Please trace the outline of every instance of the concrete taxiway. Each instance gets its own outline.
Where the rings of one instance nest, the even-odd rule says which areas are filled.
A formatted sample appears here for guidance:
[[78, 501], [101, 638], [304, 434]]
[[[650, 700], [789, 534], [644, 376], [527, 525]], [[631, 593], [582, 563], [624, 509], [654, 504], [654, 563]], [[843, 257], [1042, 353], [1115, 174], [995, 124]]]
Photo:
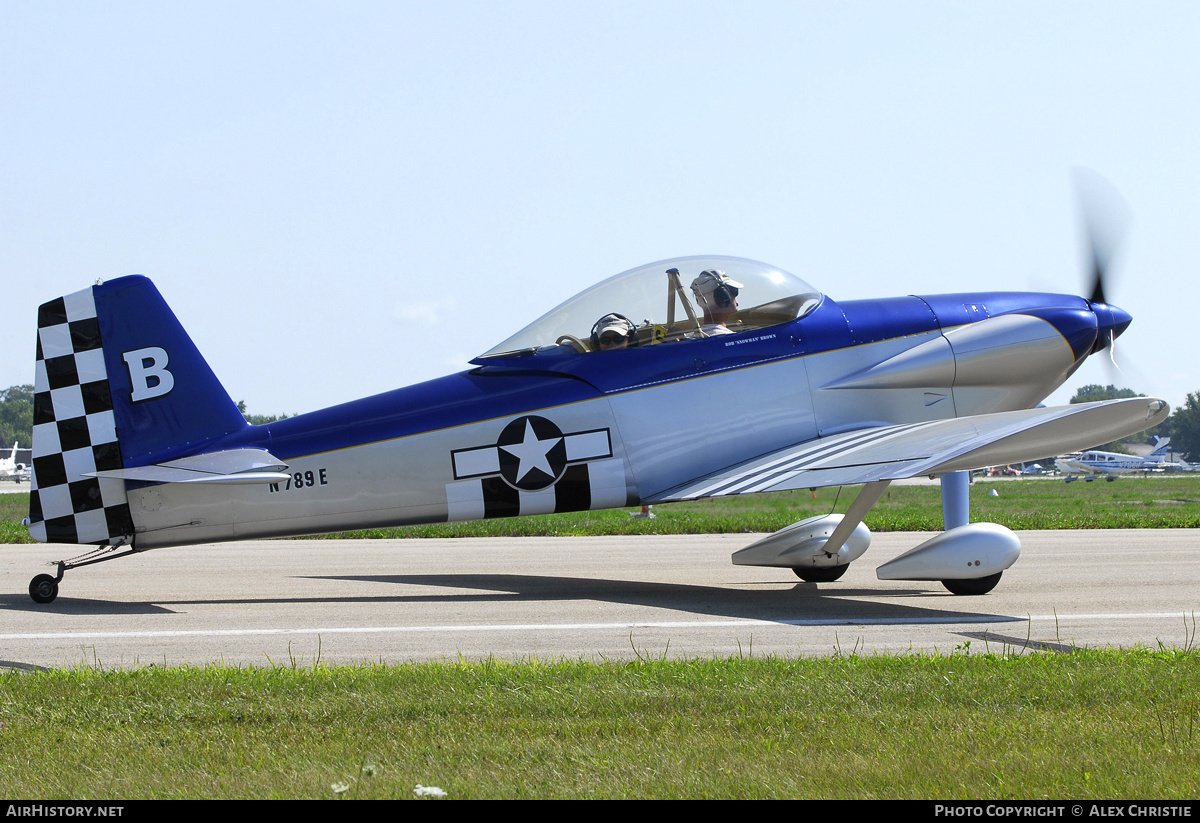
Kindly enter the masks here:
[[629, 659], [636, 656], [827, 655], [840, 653], [985, 651], [1194, 645], [1200, 606], [1200, 532], [1191, 529], [1022, 532], [1023, 555], [989, 596], [953, 597], [937, 583], [876, 580], [874, 568], [928, 537], [912, 533], [876, 534], [869, 552], [836, 584], [803, 584], [787, 570], [732, 566], [729, 554], [755, 540], [755, 535], [353, 541], [349, 540], [262, 541], [159, 550], [68, 572], [55, 603], [37, 606], [27, 595], [29, 579], [73, 546], [6, 546], [0, 549], [0, 665], [19, 668], [98, 665], [106, 668], [188, 664], [277, 665], [497, 658]]

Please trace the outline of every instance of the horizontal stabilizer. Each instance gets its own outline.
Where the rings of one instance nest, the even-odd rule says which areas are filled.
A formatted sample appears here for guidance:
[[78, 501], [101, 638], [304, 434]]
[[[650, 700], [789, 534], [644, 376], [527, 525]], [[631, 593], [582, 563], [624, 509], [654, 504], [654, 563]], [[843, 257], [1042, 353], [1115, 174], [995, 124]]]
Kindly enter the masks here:
[[1079, 451], [1150, 428], [1167, 418], [1170, 406], [1162, 400], [1142, 397], [956, 418], [895, 426], [871, 427], [805, 441], [645, 499], [651, 503], [750, 493], [866, 483], [974, 469], [997, 464], [1024, 462], [1071, 451]]
[[87, 473], [87, 476], [156, 483], [197, 483], [260, 484], [275, 483], [288, 480], [287, 465], [262, 449], [236, 449], [187, 457], [160, 464]]

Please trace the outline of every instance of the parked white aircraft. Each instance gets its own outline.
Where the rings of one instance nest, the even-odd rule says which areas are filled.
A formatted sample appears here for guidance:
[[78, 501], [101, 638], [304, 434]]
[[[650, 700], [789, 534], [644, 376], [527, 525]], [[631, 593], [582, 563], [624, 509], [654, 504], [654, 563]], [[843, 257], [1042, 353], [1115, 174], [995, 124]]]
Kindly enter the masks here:
[[1087, 482], [1092, 482], [1099, 476], [1104, 476], [1107, 481], [1113, 482], [1119, 474], [1142, 471], [1161, 471], [1170, 467], [1181, 468], [1181, 464], [1166, 461], [1170, 437], [1157, 439], [1154, 451], [1145, 456], [1123, 454], [1094, 450], [1060, 456], [1055, 461], [1056, 468], [1066, 476], [1065, 481], [1071, 482], [1077, 479], [1076, 475], [1082, 475]]
[[15, 443], [8, 458], [0, 458], [0, 478], [13, 479], [20, 483], [22, 479], [29, 479], [30, 475], [30, 468], [24, 464], [15, 462], [19, 444]]

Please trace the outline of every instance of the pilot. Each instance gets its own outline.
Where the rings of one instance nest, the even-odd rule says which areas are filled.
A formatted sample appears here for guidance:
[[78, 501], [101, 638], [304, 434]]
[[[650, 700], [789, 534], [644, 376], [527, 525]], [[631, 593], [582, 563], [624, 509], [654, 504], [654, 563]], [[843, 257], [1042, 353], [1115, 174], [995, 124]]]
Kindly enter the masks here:
[[591, 335], [591, 351], [605, 351], [636, 346], [637, 341], [634, 324], [626, 317], [618, 313], [611, 313], [600, 318], [593, 327]]
[[742, 284], [732, 279], [723, 270], [705, 270], [690, 285], [703, 312], [703, 324], [700, 329], [704, 336], [709, 336], [733, 333], [726, 322], [738, 312], [737, 298]]

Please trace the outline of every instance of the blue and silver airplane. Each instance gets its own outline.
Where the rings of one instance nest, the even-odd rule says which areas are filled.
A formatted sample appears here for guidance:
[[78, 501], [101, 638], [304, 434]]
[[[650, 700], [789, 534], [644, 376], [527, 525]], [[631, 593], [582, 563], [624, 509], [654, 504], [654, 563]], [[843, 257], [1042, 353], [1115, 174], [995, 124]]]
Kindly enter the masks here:
[[1081, 450], [1151, 427], [1167, 417], [1167, 403], [1148, 397], [1048, 408], [1036, 407], [1091, 355], [1110, 346], [1132, 318], [1103, 299], [1041, 293], [990, 292], [836, 302], [793, 274], [747, 259], [710, 256], [666, 260], [618, 274], [567, 301], [475, 360], [468, 371], [260, 426], [248, 424], [149, 279], [137, 275], [115, 279], [47, 303], [39, 308], [30, 533], [39, 541], [90, 546], [29, 584], [35, 602], [52, 602], [66, 570], [154, 548], [355, 529], [642, 505], [775, 490], [863, 485], [847, 513], [803, 520], [734, 553], [733, 563], [790, 568], [805, 581], [833, 582], [868, 549], [871, 534], [861, 520], [893, 480], [919, 476], [941, 477], [945, 531], [877, 569], [879, 579], [939, 580], [954, 594], [986, 594], [1016, 560], [1021, 547], [1016, 534], [996, 524], [968, 522], [968, 470]]

